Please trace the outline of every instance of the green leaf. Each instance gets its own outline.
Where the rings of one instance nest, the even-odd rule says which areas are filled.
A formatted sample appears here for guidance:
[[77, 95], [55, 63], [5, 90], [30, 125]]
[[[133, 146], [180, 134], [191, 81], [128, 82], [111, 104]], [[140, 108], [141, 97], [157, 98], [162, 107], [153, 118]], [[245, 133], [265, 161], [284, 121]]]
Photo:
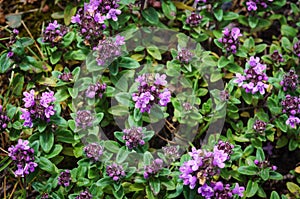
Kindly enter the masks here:
[[105, 141], [104, 147], [109, 151], [113, 153], [118, 153], [120, 149], [120, 145], [116, 142], [114, 141], [109, 140]]
[[52, 53], [50, 57], [50, 61], [52, 65], [53, 63], [53, 65], [57, 63], [61, 60], [62, 52], [63, 51], [56, 51]]
[[249, 25], [251, 28], [255, 28], [257, 25], [259, 21], [259, 18], [256, 16], [250, 16], [248, 19]]
[[130, 69], [135, 69], [140, 67], [140, 64], [135, 60], [131, 58], [127, 57], [122, 57], [121, 60], [118, 65], [119, 65], [119, 67]]
[[219, 60], [218, 61], [218, 68], [222, 68], [225, 67], [229, 62], [230, 64], [230, 60], [228, 60], [225, 56], [221, 56]]
[[162, 4], [162, 9], [164, 14], [168, 19], [172, 20], [176, 19], [176, 14], [177, 10], [176, 7], [172, 1], [163, 1]]
[[117, 154], [116, 159], [117, 163], [119, 163], [119, 164], [125, 161], [128, 156], [129, 152], [127, 151], [125, 146], [121, 147]]
[[258, 190], [259, 187], [257, 182], [253, 182], [252, 180], [249, 180], [247, 184], [246, 191], [245, 189], [246, 195], [246, 196], [250, 198], [251, 197], [255, 195]]
[[221, 9], [217, 9], [216, 11], [215, 9], [213, 13], [214, 15], [218, 21], [222, 21], [223, 15], [223, 10]]
[[53, 132], [46, 131], [48, 132], [44, 132], [40, 134], [39, 139], [41, 146], [44, 152], [49, 153], [54, 143], [54, 136]]
[[70, 45], [73, 41], [75, 37], [75, 33], [72, 31], [70, 32], [68, 32], [63, 38], [63, 43], [64, 47], [66, 47]]
[[257, 175], [259, 171], [259, 169], [255, 166], [241, 166], [238, 168], [238, 172], [241, 174], [246, 175]]
[[112, 184], [113, 182], [113, 180], [109, 177], [108, 176], [103, 178], [102, 178], [96, 182], [96, 186], [98, 186], [104, 188], [107, 186]]
[[149, 184], [150, 188], [155, 196], [159, 194], [158, 193], [160, 192], [160, 180], [156, 178], [150, 178], [149, 180]]
[[289, 151], [293, 151], [297, 149], [299, 145], [298, 141], [292, 138], [291, 138], [289, 142], [288, 148], [289, 146]]
[[270, 199], [280, 199], [280, 198], [279, 194], [275, 191], [272, 191], [271, 194]]
[[5, 73], [12, 64], [11, 60], [7, 57], [7, 53], [3, 53], [0, 58], [0, 67], [1, 65], [0, 69], [0, 73]]
[[150, 140], [151, 140], [152, 136], [153, 137], [155, 133], [154, 131], [145, 131], [144, 133], [143, 140], [146, 142]]
[[264, 152], [262, 148], [257, 148], [256, 155], [256, 159], [261, 162], [265, 160], [265, 156]]
[[283, 175], [275, 171], [272, 171], [272, 169], [269, 173], [270, 176], [269, 177], [270, 180], [282, 180], [283, 179]]
[[59, 144], [55, 144], [55, 145], [49, 153], [50, 154], [46, 154], [45, 157], [49, 159], [57, 156], [62, 151], [63, 147]]
[[[128, 106], [130, 106], [131, 98], [132, 98], [130, 94], [126, 92], [120, 92], [121, 93], [117, 93], [115, 96], [116, 100], [123, 105]], [[126, 91], [128, 89], [124, 90]]]
[[147, 51], [154, 59], [159, 60], [163, 59], [162, 58], [161, 54], [158, 48], [159, 47], [153, 46], [149, 46], [147, 47]]
[[40, 157], [38, 162], [38, 166], [43, 170], [49, 172], [49, 173], [54, 174], [58, 173], [58, 169], [51, 161], [44, 157]]
[[229, 21], [239, 18], [239, 14], [238, 13], [230, 12], [225, 12], [223, 16], [223, 19], [227, 21]]
[[32, 45], [34, 42], [34, 40], [28, 37], [23, 37], [19, 39], [18, 40], [24, 48], [25, 47]]
[[70, 24], [72, 16], [74, 16], [76, 13], [77, 7], [74, 7], [74, 6], [70, 4], [66, 6], [64, 10], [64, 21], [65, 25], [69, 26], [68, 25]]
[[296, 196], [297, 199], [300, 195], [300, 187], [296, 184], [292, 182], [287, 182], [286, 185], [288, 189], [292, 194]]
[[277, 140], [276, 147], [277, 148], [281, 148], [287, 145], [288, 143], [288, 138], [286, 136], [282, 136]]
[[281, 24], [281, 34], [284, 36], [292, 37], [296, 37], [296, 36], [298, 32], [298, 31], [297, 29], [292, 27], [288, 25], [283, 24], [282, 26]]
[[269, 178], [269, 174], [270, 168], [266, 168], [266, 169], [261, 170], [260, 177], [265, 181], [267, 181]]
[[264, 51], [266, 49], [267, 45], [268, 44], [258, 44], [260, 45], [256, 45], [254, 50], [256, 53], [260, 53]]
[[142, 10], [142, 15], [146, 20], [147, 21], [151, 24], [153, 25], [157, 25], [159, 22], [159, 17], [157, 11], [152, 7], [147, 8], [146, 10]]

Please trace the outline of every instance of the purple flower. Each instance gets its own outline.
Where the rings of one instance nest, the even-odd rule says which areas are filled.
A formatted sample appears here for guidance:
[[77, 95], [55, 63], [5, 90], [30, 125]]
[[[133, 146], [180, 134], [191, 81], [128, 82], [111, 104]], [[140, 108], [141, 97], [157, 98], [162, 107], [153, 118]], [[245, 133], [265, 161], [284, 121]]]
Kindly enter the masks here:
[[230, 52], [234, 54], [237, 52], [237, 49], [239, 45], [239, 37], [243, 36], [242, 35], [240, 32], [240, 29], [235, 27], [230, 30], [227, 28], [224, 29], [223, 33], [223, 37], [218, 40], [219, 42], [223, 44], [226, 50], [226, 51]]
[[180, 153], [179, 155], [178, 147], [174, 146], [164, 146], [166, 147], [162, 147], [162, 149], [167, 160], [174, 161], [178, 159], [179, 157], [180, 159]]
[[76, 122], [76, 126], [85, 130], [87, 128], [92, 126], [93, 124], [94, 118], [92, 114], [89, 110], [81, 110], [77, 111], [75, 122]]
[[159, 105], [164, 106], [165, 106], [171, 101], [170, 98], [171, 100], [171, 95], [170, 91], [166, 88], [165, 88], [162, 93], [159, 94], [160, 101], [159, 99]]
[[58, 185], [63, 185], [61, 186], [68, 187], [70, 185], [71, 177], [70, 171], [68, 170], [64, 170], [66, 171], [61, 172], [59, 177], [58, 178]]
[[129, 129], [124, 129], [123, 132], [124, 133], [123, 137], [122, 137], [125, 142], [127, 147], [130, 149], [132, 149], [145, 144], [145, 141], [143, 139], [144, 135], [142, 131], [143, 130], [142, 127], [133, 127]]
[[254, 11], [258, 10], [259, 6], [260, 6], [264, 9], [266, 9], [268, 7], [267, 2], [271, 2], [274, 0], [250, 0], [246, 2], [247, 10], [250, 11]]
[[63, 36], [68, 32], [68, 28], [65, 26], [58, 24], [56, 20], [52, 23], [49, 23], [47, 27], [45, 29], [43, 33], [43, 42], [48, 42], [50, 43], [52, 47], [57, 46], [57, 44], [61, 41], [62, 41]]
[[124, 43], [122, 38], [118, 37], [117, 37], [114, 42], [112, 38], [107, 38], [103, 40], [100, 40], [97, 46], [92, 49], [95, 51], [95, 55], [96, 59], [98, 65], [101, 66], [108, 63], [109, 64], [116, 58], [120, 56], [121, 54], [121, 45], [125, 44]]
[[300, 57], [300, 41], [297, 41], [293, 46], [294, 53], [299, 57]]
[[296, 74], [294, 70], [290, 70], [289, 72], [284, 75], [283, 79], [280, 83], [281, 86], [283, 86], [283, 89], [284, 91], [291, 90], [293, 91], [297, 89], [299, 82], [298, 78], [299, 78], [297, 74]]
[[264, 122], [260, 120], [256, 120], [253, 126], [253, 128], [256, 132], [261, 133], [263, 133], [265, 131], [266, 127], [266, 122]]
[[76, 197], [75, 199], [92, 199], [93, 197], [91, 193], [87, 190], [86, 190], [82, 192], [77, 196]]
[[297, 117], [291, 116], [287, 119], [286, 124], [293, 128], [296, 128], [296, 125], [300, 124], [300, 119]]
[[58, 76], [58, 79], [61, 79], [62, 81], [69, 82], [73, 79], [73, 76], [71, 72], [64, 72]]
[[194, 55], [190, 50], [184, 48], [182, 49], [179, 51], [178, 50], [178, 54], [176, 58], [178, 60], [182, 63], [187, 64], [191, 61]]
[[25, 97], [23, 99], [24, 103], [25, 102], [24, 106], [26, 107], [24, 108], [29, 108], [35, 105], [35, 92], [32, 88], [29, 93], [27, 92], [23, 92], [23, 94]]
[[119, 46], [121, 46], [125, 44], [124, 40], [125, 42], [125, 37], [118, 35], [117, 35], [115, 39], [115, 44]]
[[101, 84], [100, 82], [95, 83], [97, 84], [93, 84], [89, 86], [85, 92], [85, 96], [88, 98], [92, 99], [93, 98], [97, 95], [100, 98], [102, 98], [103, 94], [104, 93], [106, 89], [106, 85], [105, 83]]
[[145, 179], [149, 178], [150, 175], [154, 175], [158, 173], [163, 167], [163, 160], [162, 160], [158, 158], [156, 159], [151, 163], [153, 164], [147, 165], [144, 167], [145, 172], [144, 170], [144, 177]]
[[53, 104], [55, 102], [56, 98], [54, 97], [54, 93], [53, 91], [47, 92], [43, 92], [41, 96], [39, 95], [35, 96], [35, 92], [32, 88], [29, 93], [24, 91], [23, 95], [26, 96], [22, 99], [25, 103], [24, 105], [26, 109], [21, 109], [22, 113], [20, 117], [20, 119], [25, 120], [24, 122], [24, 126], [29, 127], [33, 127], [33, 121], [37, 119], [38, 120], [40, 120], [48, 122], [50, 121], [50, 117], [54, 115], [56, 113], [55, 112]]
[[217, 145], [216, 147], [215, 145], [213, 152], [214, 153], [213, 164], [214, 166], [218, 166], [219, 168], [223, 168], [225, 167], [225, 163], [224, 163], [227, 159], [228, 161], [228, 154], [223, 151], [225, 150], [219, 150]]
[[0, 131], [4, 131], [6, 129], [8, 124], [10, 120], [6, 113], [6, 112], [3, 111], [3, 107], [4, 106], [0, 105]]
[[9, 151], [8, 156], [12, 158], [12, 159], [17, 166], [17, 170], [14, 173], [16, 177], [21, 176], [19, 177], [23, 177], [28, 174], [34, 171], [36, 166], [38, 166], [37, 163], [34, 162], [34, 152], [33, 148], [30, 148], [28, 140], [25, 140], [19, 139], [17, 144], [14, 146], [9, 147], [8, 150]]
[[84, 147], [84, 151], [87, 157], [93, 160], [94, 161], [99, 161], [99, 160], [103, 153], [103, 148], [100, 144], [96, 143], [89, 143], [88, 145]]
[[235, 186], [235, 187], [232, 191], [233, 194], [237, 194], [238, 196], [243, 197], [243, 193], [245, 190], [245, 188], [241, 186], [241, 188], [237, 182]]
[[186, 21], [187, 25], [188, 23], [189, 25], [194, 27], [199, 25], [201, 21], [202, 17], [201, 15], [200, 17], [200, 15], [196, 13], [192, 13], [189, 17], [187, 17]]
[[154, 104], [158, 104], [161, 106], [166, 106], [168, 102], [169, 103], [171, 98], [171, 94], [169, 90], [165, 88], [166, 84], [167, 86], [166, 75], [162, 74], [164, 75], [155, 74], [155, 78], [150, 74], [146, 74], [139, 76], [134, 80], [139, 83], [138, 92], [132, 94], [132, 98], [135, 103], [135, 108], [140, 109], [141, 112], [146, 112], [150, 113], [151, 108]]
[[246, 79], [245, 76], [244, 76], [239, 73], [237, 73], [236, 76], [237, 77], [233, 82], [238, 84], [239, 87], [241, 87]]
[[117, 21], [118, 19], [117, 15], [120, 15], [121, 13], [121, 11], [117, 9], [110, 9], [106, 16], [108, 20], [109, 19], [112, 19], [113, 21]]
[[118, 181], [123, 177], [125, 177], [125, 172], [122, 166], [121, 165], [117, 165], [116, 163], [111, 164], [113, 165], [109, 165], [106, 167], [106, 171], [107, 175], [111, 177], [114, 181]]
[[265, 93], [265, 89], [267, 89], [269, 85], [265, 83], [268, 79], [267, 75], [265, 74], [266, 66], [265, 64], [261, 64], [260, 62], [260, 58], [251, 56], [247, 64], [250, 67], [244, 70], [244, 75], [237, 73], [236, 77], [238, 78], [234, 80], [234, 83], [238, 83], [238, 87], [243, 87], [245, 90], [245, 92], [254, 94], [258, 92], [262, 95], [266, 94]]
[[280, 62], [284, 62], [284, 57], [283, 59], [282, 54], [279, 53], [278, 50], [274, 50], [274, 51], [271, 55], [272, 60], [275, 62], [279, 63]]
[[200, 194], [207, 199], [210, 199], [213, 195], [214, 197], [214, 192], [213, 188], [209, 186], [205, 183], [204, 185], [198, 188], [198, 193]]

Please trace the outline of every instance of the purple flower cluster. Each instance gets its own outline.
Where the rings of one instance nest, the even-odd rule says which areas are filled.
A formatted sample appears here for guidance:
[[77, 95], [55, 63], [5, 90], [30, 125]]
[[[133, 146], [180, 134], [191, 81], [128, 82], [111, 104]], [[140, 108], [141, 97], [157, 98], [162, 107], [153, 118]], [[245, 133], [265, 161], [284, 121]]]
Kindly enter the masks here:
[[260, 161], [256, 159], [255, 158], [254, 163], [255, 165], [260, 168], [263, 169], [270, 167], [273, 171], [277, 170], [277, 166], [273, 165], [271, 165], [269, 161], [265, 160], [266, 161]]
[[300, 41], [297, 41], [293, 46], [294, 53], [299, 57], [300, 57]]
[[91, 112], [92, 111], [86, 110], [80, 110], [78, 111], [77, 112], [75, 122], [76, 123], [76, 127], [80, 128], [85, 129], [92, 126], [93, 125], [94, 117]]
[[92, 99], [96, 96], [100, 98], [102, 98], [103, 94], [104, 93], [106, 89], [106, 85], [105, 83], [101, 84], [100, 82], [96, 82], [98, 83], [89, 86], [85, 92], [85, 96], [88, 98]]
[[7, 57], [15, 61], [17, 58], [17, 56], [15, 56], [14, 52], [11, 51], [11, 46], [16, 43], [17, 39], [17, 34], [18, 36], [19, 32], [17, 29], [13, 29], [12, 34], [11, 32], [10, 40], [7, 44], [7, 46], [9, 49], [8, 54], [7, 52]]
[[63, 72], [62, 74], [58, 75], [58, 78], [65, 82], [70, 82], [73, 78], [73, 76], [71, 72]]
[[67, 27], [57, 23], [56, 19], [53, 23], [49, 23], [45, 30], [44, 29], [43, 36], [43, 42], [48, 43], [48, 42], [50, 43], [52, 47], [57, 46], [62, 40], [64, 35], [68, 32], [68, 28]]
[[205, 199], [209, 199], [213, 198], [218, 199], [225, 199], [234, 198], [234, 195], [238, 195], [239, 197], [243, 197], [243, 193], [245, 190], [245, 188], [241, 186], [240, 187], [238, 183], [235, 183], [235, 187], [232, 189], [230, 186], [230, 184], [225, 184], [225, 185], [220, 181], [216, 182], [213, 182], [209, 185], [205, 183], [205, 184], [198, 189], [198, 193], [202, 195]]
[[93, 197], [91, 193], [87, 190], [86, 190], [82, 192], [77, 196], [76, 197], [75, 199], [92, 199]]
[[110, 64], [113, 60], [121, 55], [121, 46], [125, 44], [124, 39], [124, 37], [117, 35], [114, 41], [112, 38], [107, 38], [103, 40], [100, 40], [97, 46], [92, 49], [96, 52], [94, 52], [94, 57], [95, 55], [97, 63], [99, 66], [103, 66], [105, 64]]
[[3, 111], [3, 107], [4, 106], [0, 105], [0, 130], [1, 132], [5, 130], [7, 128], [8, 124], [10, 121], [9, 117], [7, 116], [6, 112]]
[[125, 173], [125, 172], [122, 166], [121, 165], [117, 165], [116, 163], [111, 164], [113, 165], [108, 165], [106, 168], [106, 172], [108, 176], [109, 176], [115, 181], [119, 181], [121, 178], [126, 176]]
[[259, 7], [263, 7], [261, 8], [265, 9], [269, 6], [266, 4], [274, 1], [272, 0], [250, 0], [246, 2], [247, 10], [250, 11], [256, 11]]
[[124, 134], [122, 138], [125, 142], [126, 146], [130, 149], [132, 149], [138, 147], [140, 145], [144, 145], [145, 143], [145, 141], [143, 139], [144, 135], [142, 131], [143, 131], [142, 127], [133, 127], [129, 129], [124, 129], [123, 132]]
[[290, 95], [286, 95], [286, 97], [281, 103], [281, 104], [283, 108], [282, 112], [287, 114], [289, 117], [286, 122], [286, 124], [293, 128], [296, 128], [296, 125], [299, 124], [300, 124], [300, 97], [292, 96]]
[[266, 127], [266, 122], [264, 122], [260, 120], [256, 120], [253, 126], [253, 129], [258, 133], [263, 133], [265, 131]]
[[85, 44], [93, 46], [97, 45], [98, 41], [104, 38], [103, 30], [106, 29], [105, 20], [110, 19], [114, 21], [118, 21], [118, 15], [121, 15], [121, 10], [116, 9], [119, 7], [118, 2], [120, 0], [92, 0], [88, 3], [85, 3], [83, 9], [79, 9], [76, 15], [72, 17], [71, 22], [78, 25], [80, 34], [82, 35], [85, 40]]
[[293, 91], [297, 89], [299, 82], [298, 78], [299, 78], [297, 74], [296, 74], [294, 70], [290, 70], [287, 74], [284, 75], [283, 79], [280, 83], [281, 86], [283, 86], [283, 90], [285, 91], [289, 90]]
[[201, 17], [198, 13], [194, 13], [194, 11], [188, 18], [187, 16], [186, 23], [193, 27], [195, 27], [199, 25], [201, 21], [202, 17], [202, 15]]
[[268, 84], [264, 83], [268, 80], [268, 78], [265, 72], [266, 68], [266, 65], [260, 63], [260, 58], [258, 57], [251, 56], [249, 61], [248, 62], [249, 68], [244, 70], [245, 75], [243, 75], [239, 73], [236, 74], [237, 79], [234, 80], [234, 83], [238, 83], [238, 87], [243, 87], [247, 93], [251, 93], [254, 94], [258, 92], [262, 95], [266, 94], [265, 93], [265, 89], [269, 88], [268, 87]]
[[26, 140], [19, 139], [17, 144], [14, 146], [9, 147], [8, 150], [9, 151], [8, 156], [12, 158], [12, 159], [15, 163], [17, 165], [17, 169], [14, 173], [16, 177], [23, 177], [28, 174], [34, 171], [36, 166], [38, 166], [37, 163], [34, 162], [34, 149], [29, 147], [29, 142], [30, 141]]
[[55, 114], [55, 112], [53, 102], [55, 102], [56, 98], [54, 97], [54, 93], [53, 91], [47, 92], [43, 92], [42, 95], [35, 95], [35, 91], [33, 89], [29, 91], [31, 92], [23, 92], [24, 97], [23, 100], [25, 103], [25, 109], [21, 109], [22, 113], [22, 114], [19, 119], [25, 120], [24, 122], [24, 126], [29, 127], [33, 127], [33, 121], [38, 119], [44, 121], [48, 122], [50, 121], [50, 117]]
[[167, 160], [174, 161], [178, 159], [179, 157], [180, 159], [180, 156], [179, 151], [177, 146], [164, 146], [166, 147], [162, 147], [163, 153], [164, 151], [164, 156], [165, 156]]
[[66, 170], [62, 172], [61, 172], [59, 177], [58, 178], [58, 185], [65, 186], [63, 187], [68, 187], [70, 184], [71, 179], [71, 175], [70, 170]]
[[152, 162], [152, 164], [144, 166], [144, 178], [147, 179], [152, 175], [154, 175], [158, 173], [163, 167], [163, 160], [162, 160], [158, 158], [156, 159]]
[[277, 63], [284, 62], [284, 58], [283, 58], [282, 54], [279, 53], [278, 50], [274, 50], [274, 51], [271, 55], [272, 60]]
[[226, 27], [223, 31], [223, 37], [218, 40], [219, 42], [223, 44], [227, 52], [230, 52], [234, 54], [237, 52], [237, 49], [239, 45], [239, 37], [243, 36], [242, 35], [240, 31], [240, 29], [235, 27], [230, 30], [227, 28]]
[[242, 195], [242, 190], [237, 191], [235, 190], [234, 192], [229, 189], [229, 185], [223, 186], [222, 182], [215, 182], [213, 177], [220, 174], [220, 169], [225, 167], [225, 162], [230, 159], [230, 155], [234, 146], [228, 142], [219, 141], [217, 145], [214, 147], [212, 152], [194, 148], [192, 148], [192, 152], [187, 153], [191, 156], [191, 159], [184, 163], [179, 169], [181, 173], [180, 177], [183, 181], [183, 185], [189, 185], [189, 189], [195, 189], [199, 181], [198, 193], [202, 195], [203, 197], [208, 198], [215, 196], [216, 198], [220, 198], [219, 196], [226, 193], [229, 198], [232, 198], [234, 194]]
[[151, 74], [144, 74], [142, 75], [137, 77], [135, 81], [139, 83], [138, 92], [138, 93], [132, 93], [133, 101], [135, 101], [135, 108], [140, 109], [141, 113], [146, 112], [150, 113], [151, 108], [154, 104], [158, 104], [161, 106], [165, 106], [170, 102], [171, 98], [171, 92], [166, 88], [164, 87], [167, 85], [166, 76], [165, 74], [161, 75], [157, 74], [156, 73], [154, 79]]
[[187, 64], [191, 61], [194, 55], [190, 50], [184, 48], [182, 49], [178, 52], [178, 54], [176, 58], [178, 60], [182, 63]]
[[84, 151], [87, 157], [93, 160], [94, 161], [99, 161], [99, 160], [103, 153], [103, 148], [100, 144], [96, 143], [89, 143], [88, 145], [84, 147]]

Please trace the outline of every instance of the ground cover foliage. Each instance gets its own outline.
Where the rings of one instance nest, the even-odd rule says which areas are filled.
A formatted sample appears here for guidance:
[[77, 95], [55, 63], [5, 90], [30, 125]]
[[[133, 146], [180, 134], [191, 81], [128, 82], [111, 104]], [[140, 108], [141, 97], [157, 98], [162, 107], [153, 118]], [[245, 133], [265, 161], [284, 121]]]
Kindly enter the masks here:
[[300, 3], [296, 1], [274, 0], [187, 0], [181, 1], [157, 0], [79, 0], [57, 1], [16, 0], [12, 1], [0, 1], [0, 49], [0, 141], [0, 198], [24, 198], [86, 199], [93, 198], [217, 198], [254, 198], [289, 199], [300, 198], [300, 136], [300, 90], [299, 83], [300, 35], [299, 31]]

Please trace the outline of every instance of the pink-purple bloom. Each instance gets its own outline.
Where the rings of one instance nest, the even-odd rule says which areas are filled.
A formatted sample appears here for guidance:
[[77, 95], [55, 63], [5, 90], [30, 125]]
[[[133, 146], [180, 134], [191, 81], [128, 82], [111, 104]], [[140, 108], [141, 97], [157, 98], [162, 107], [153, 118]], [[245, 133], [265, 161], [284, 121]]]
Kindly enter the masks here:
[[294, 91], [296, 90], [299, 84], [299, 80], [298, 80], [299, 78], [297, 74], [296, 74], [294, 70], [290, 70], [288, 73], [284, 74], [283, 79], [280, 83], [281, 86], [283, 86], [283, 90], [285, 91], [289, 90]]
[[126, 146], [130, 149], [137, 148], [135, 147], [141, 146], [145, 144], [145, 141], [142, 139], [144, 138], [143, 129], [142, 127], [132, 127], [128, 129], [124, 129], [123, 132], [124, 134], [122, 138], [125, 142]]
[[48, 122], [50, 121], [50, 117], [54, 115], [56, 111], [54, 109], [54, 103], [56, 99], [54, 96], [54, 91], [44, 92], [40, 95], [36, 95], [34, 90], [33, 89], [29, 91], [31, 92], [23, 92], [24, 97], [23, 99], [25, 108], [21, 108], [22, 115], [21, 113], [20, 119], [24, 120], [24, 124], [23, 125], [27, 127], [33, 127], [33, 122], [36, 120], [40, 120]]
[[0, 105], [0, 131], [4, 131], [7, 127], [10, 120], [5, 111], [3, 111], [3, 107], [4, 106]]
[[139, 83], [138, 92], [139, 93], [134, 93], [132, 94], [132, 98], [135, 103], [135, 108], [140, 109], [141, 112], [146, 112], [150, 113], [151, 108], [154, 104], [158, 104], [161, 106], [165, 106], [169, 103], [171, 98], [171, 94], [168, 88], [166, 88], [167, 83], [165, 74], [161, 75], [159, 74], [155, 74], [154, 78], [151, 74], [144, 74], [142, 75], [137, 77], [135, 81]]
[[226, 51], [230, 52], [234, 54], [237, 52], [237, 49], [239, 45], [239, 37], [243, 36], [242, 35], [240, 31], [240, 29], [235, 27], [230, 30], [227, 28], [224, 29], [223, 33], [223, 37], [218, 40], [219, 42], [223, 44], [226, 50]]
[[122, 166], [121, 165], [117, 165], [116, 163], [111, 164], [113, 165], [108, 165], [106, 168], [106, 172], [108, 176], [112, 178], [114, 181], [118, 181], [122, 178], [126, 176], [125, 172]]
[[266, 68], [265, 64], [260, 63], [260, 58], [258, 57], [251, 56], [247, 64], [248, 64], [248, 68], [244, 70], [244, 74], [243, 75], [239, 73], [236, 74], [236, 78], [233, 82], [238, 84], [239, 87], [243, 87], [247, 93], [253, 93], [251, 94], [259, 93], [262, 95], [264, 95], [267, 88], [268, 88], [268, 84], [266, 84], [268, 78], [265, 72]]
[[102, 156], [103, 152], [103, 148], [100, 144], [96, 143], [89, 143], [88, 145], [84, 147], [84, 151], [87, 157], [91, 159], [96, 162], [97, 161], [99, 161], [101, 156]]
[[23, 177], [28, 174], [33, 172], [38, 165], [38, 164], [34, 162], [35, 158], [34, 157], [34, 149], [29, 146], [29, 142], [30, 141], [26, 140], [19, 139], [17, 144], [14, 146], [9, 147], [8, 150], [9, 151], [8, 156], [11, 157], [11, 158], [16, 165], [17, 166], [17, 170], [14, 171], [15, 176], [18, 177]]
[[250, 11], [254, 11], [258, 10], [258, 8], [266, 9], [268, 6], [267, 2], [268, 3], [270, 3], [274, 1], [272, 0], [249, 0], [246, 2], [247, 10]]
[[58, 185], [65, 186], [63, 187], [68, 187], [70, 185], [71, 179], [71, 175], [70, 170], [67, 169], [67, 170], [61, 172], [58, 178]]
[[144, 170], [144, 178], [146, 179], [150, 177], [152, 175], [154, 175], [158, 173], [163, 167], [163, 160], [158, 158], [154, 160], [150, 165], [146, 165], [144, 168], [145, 172]]

